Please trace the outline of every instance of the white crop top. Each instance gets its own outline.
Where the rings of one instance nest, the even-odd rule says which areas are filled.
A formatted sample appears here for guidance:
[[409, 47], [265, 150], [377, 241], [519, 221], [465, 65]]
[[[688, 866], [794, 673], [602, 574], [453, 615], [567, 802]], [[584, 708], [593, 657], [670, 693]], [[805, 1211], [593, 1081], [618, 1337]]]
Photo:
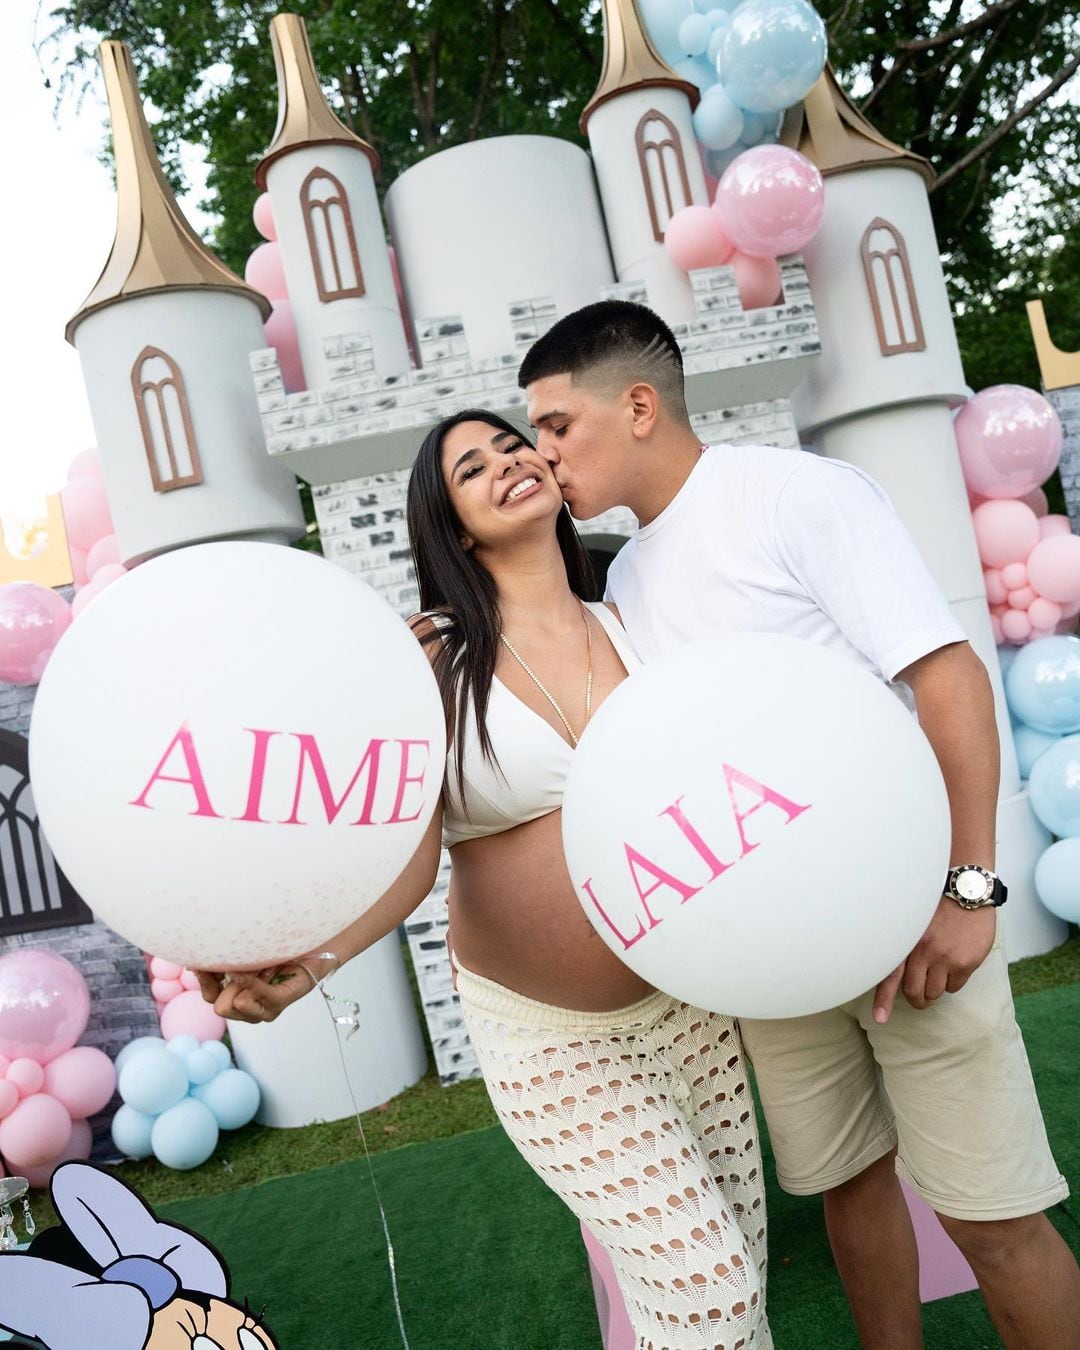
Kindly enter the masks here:
[[[459, 787], [455, 770], [456, 752], [452, 745], [447, 757], [446, 790], [444, 794], [443, 845], [449, 847], [465, 840], [502, 832], [560, 809], [573, 749], [560, 733], [497, 678], [493, 677], [488, 702], [486, 724], [496, 762], [484, 758], [471, 706], [466, 720], [463, 765], [463, 792]], [[628, 673], [640, 666], [623, 628], [605, 604], [592, 602], [586, 607], [599, 620]]]

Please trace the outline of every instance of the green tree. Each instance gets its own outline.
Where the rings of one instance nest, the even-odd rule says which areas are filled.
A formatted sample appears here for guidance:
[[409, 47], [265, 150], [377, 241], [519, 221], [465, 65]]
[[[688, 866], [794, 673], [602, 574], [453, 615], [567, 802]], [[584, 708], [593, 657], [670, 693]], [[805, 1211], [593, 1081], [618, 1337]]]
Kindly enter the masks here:
[[[1080, 233], [1080, 0], [819, 0], [839, 77], [883, 134], [929, 158], [938, 176], [931, 198], [969, 379], [976, 388], [1006, 379], [1037, 385], [1038, 375], [1022, 302], [1043, 292], [1058, 344], [1080, 346]], [[598, 0], [299, 0], [294, 7], [307, 21], [315, 59], [338, 114], [379, 151], [381, 188], [426, 153], [484, 136], [530, 132], [580, 139], [576, 120], [597, 79], [602, 47]], [[257, 240], [249, 212], [255, 196], [251, 172], [272, 136], [276, 113], [276, 89], [267, 26], [278, 6], [270, 0], [73, 0], [51, 12], [59, 43], [42, 42], [47, 63], [75, 36], [74, 53], [61, 71], [62, 92], [96, 78], [93, 55], [102, 37], [121, 37], [131, 45], [144, 93], [160, 115], [154, 130], [174, 178], [180, 143], [200, 145], [210, 165], [208, 209], [219, 219], [211, 244], [238, 271]]]

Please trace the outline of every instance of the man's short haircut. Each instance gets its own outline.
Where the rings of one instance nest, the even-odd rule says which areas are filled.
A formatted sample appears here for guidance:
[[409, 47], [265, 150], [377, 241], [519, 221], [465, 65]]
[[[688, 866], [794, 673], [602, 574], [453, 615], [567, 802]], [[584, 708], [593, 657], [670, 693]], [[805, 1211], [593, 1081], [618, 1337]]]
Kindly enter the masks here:
[[568, 373], [574, 383], [583, 383], [611, 397], [637, 381], [653, 385], [670, 415], [686, 418], [682, 353], [670, 328], [657, 314], [643, 305], [621, 300], [605, 300], [579, 309], [561, 319], [532, 345], [519, 370], [518, 383], [523, 388], [540, 379]]

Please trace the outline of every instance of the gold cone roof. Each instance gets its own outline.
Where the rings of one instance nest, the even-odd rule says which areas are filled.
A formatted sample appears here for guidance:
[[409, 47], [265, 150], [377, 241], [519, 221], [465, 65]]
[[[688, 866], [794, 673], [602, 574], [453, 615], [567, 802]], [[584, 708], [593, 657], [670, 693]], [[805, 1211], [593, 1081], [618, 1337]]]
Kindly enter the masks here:
[[591, 114], [599, 105], [620, 93], [635, 88], [657, 86], [681, 89], [688, 95], [692, 109], [699, 103], [700, 93], [697, 86], [678, 75], [660, 56], [647, 33], [634, 0], [603, 0], [604, 54], [600, 81], [592, 97], [582, 112], [579, 124], [584, 134]]
[[929, 184], [934, 178], [934, 171], [927, 160], [891, 142], [873, 127], [855, 108], [837, 82], [830, 66], [827, 66], [802, 103], [789, 111], [785, 119], [781, 140], [811, 160], [826, 175], [878, 166], [906, 167], [921, 173]]
[[181, 288], [227, 291], [243, 294], [260, 306], [264, 319], [270, 315], [271, 303], [245, 283], [210, 252], [184, 218], [162, 170], [142, 108], [133, 64], [126, 43], [107, 39], [99, 50], [109, 104], [117, 184], [117, 225], [111, 252], [96, 285], [67, 325], [64, 336], [72, 343], [77, 326], [88, 314], [132, 296]]
[[379, 159], [374, 148], [348, 128], [330, 108], [325, 99], [315, 67], [304, 20], [296, 14], [279, 14], [271, 21], [270, 28], [278, 86], [279, 100], [278, 120], [271, 143], [255, 171], [255, 178], [259, 187], [265, 191], [267, 170], [273, 161], [291, 150], [313, 144], [344, 143], [362, 150], [372, 162], [373, 169], [378, 169]]

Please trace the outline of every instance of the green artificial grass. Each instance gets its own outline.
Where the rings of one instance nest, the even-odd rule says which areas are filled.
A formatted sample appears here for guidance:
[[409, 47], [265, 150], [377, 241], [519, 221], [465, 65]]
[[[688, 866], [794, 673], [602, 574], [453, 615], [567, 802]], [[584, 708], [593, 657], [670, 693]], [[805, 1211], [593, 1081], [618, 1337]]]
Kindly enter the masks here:
[[[498, 1127], [377, 1154], [371, 1162], [394, 1242], [403, 1313], [411, 1350], [599, 1350], [599, 1331], [576, 1220], [526, 1166]], [[397, 1350], [401, 1345], [395, 1319], [378, 1207], [365, 1160], [356, 1160], [251, 1186], [234, 1195], [209, 1195], [161, 1206], [158, 1213], [202, 1233], [224, 1252], [234, 1272], [233, 1295], [267, 1307], [267, 1321], [286, 1350]], [[779, 1350], [859, 1350], [856, 1335], [829, 1253], [818, 1198], [788, 1197], [775, 1187], [766, 1143], [770, 1237], [769, 1313]], [[1080, 1132], [1076, 1128], [1076, 1049], [1080, 1044], [1080, 988], [1063, 986], [1020, 997], [1017, 1006], [1054, 1151], [1065, 1176], [1080, 1183]], [[935, 1302], [923, 1308], [928, 1350], [991, 1350], [1000, 1346], [977, 1292]], [[1066, 1204], [1050, 1213], [1074, 1251], [1080, 1251], [1080, 1227]]]

